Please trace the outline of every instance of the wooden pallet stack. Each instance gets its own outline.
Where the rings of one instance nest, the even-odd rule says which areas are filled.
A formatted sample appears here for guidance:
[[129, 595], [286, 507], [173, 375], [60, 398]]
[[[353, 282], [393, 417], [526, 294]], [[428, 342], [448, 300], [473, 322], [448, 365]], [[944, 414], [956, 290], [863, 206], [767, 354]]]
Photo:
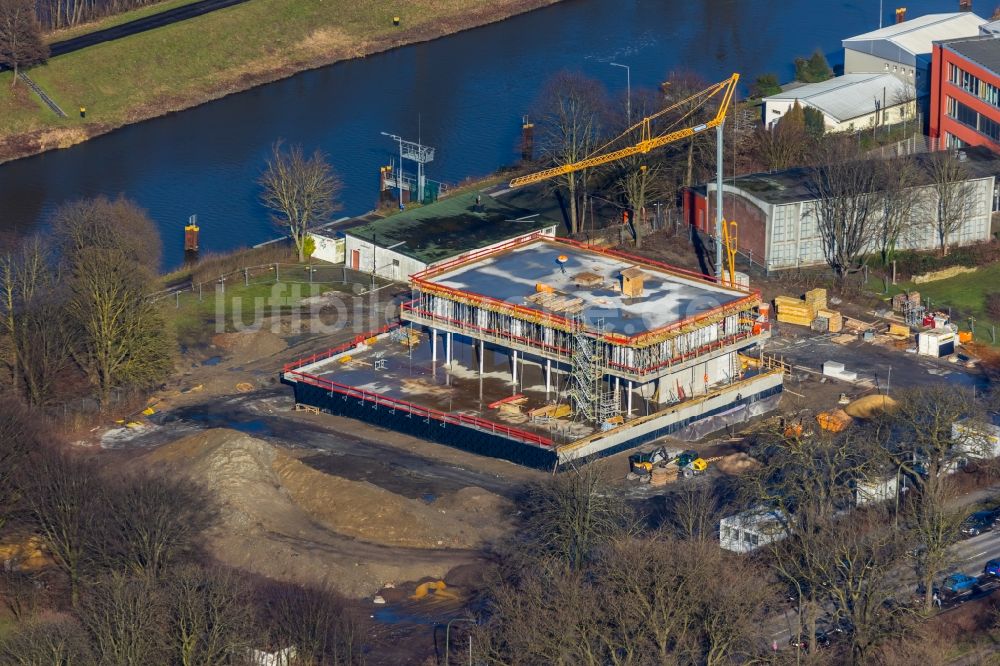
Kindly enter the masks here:
[[827, 320], [827, 324], [826, 331], [833, 333], [840, 333], [842, 330], [844, 325], [842, 313], [824, 308], [816, 309], [816, 314], [818, 318], [823, 318]]
[[825, 289], [821, 288], [817, 288], [806, 292], [804, 297], [804, 301], [811, 306], [814, 312], [827, 308], [827, 293]]
[[776, 318], [778, 322], [788, 323], [806, 326], [810, 326], [815, 318], [815, 311], [811, 305], [802, 299], [782, 296], [775, 297], [775, 304], [777, 313]]

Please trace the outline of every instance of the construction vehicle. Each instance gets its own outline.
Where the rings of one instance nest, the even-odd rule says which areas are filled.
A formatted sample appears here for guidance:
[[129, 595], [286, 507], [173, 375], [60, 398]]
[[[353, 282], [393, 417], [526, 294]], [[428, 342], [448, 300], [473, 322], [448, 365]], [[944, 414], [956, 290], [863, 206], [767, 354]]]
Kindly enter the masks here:
[[629, 471], [640, 478], [652, 475], [655, 468], [664, 468], [673, 467], [677, 473], [686, 476], [694, 476], [707, 470], [709, 461], [699, 456], [697, 451], [680, 451], [676, 450], [670, 451], [662, 447], [646, 452], [634, 453], [628, 457]]
[[650, 452], [641, 452], [629, 456], [630, 472], [637, 474], [650, 474], [654, 466], [661, 463], [665, 463], [671, 458], [664, 447], [660, 447]]
[[[728, 78], [673, 104], [643, 119], [630, 127], [617, 137], [597, 149], [595, 153], [580, 161], [561, 165], [516, 178], [510, 181], [510, 187], [514, 188], [537, 183], [563, 175], [605, 164], [636, 155], [648, 153], [652, 150], [695, 135], [722, 124], [732, 101], [740, 75], [735, 73]], [[678, 122], [685, 120], [711, 99], [718, 96], [722, 96], [716, 115], [708, 121], [694, 126], [671, 131], [670, 127], [656, 136], [652, 136], [652, 122], [683, 106], [686, 110]], [[642, 138], [638, 143], [616, 150], [605, 152], [610, 146], [633, 135], [637, 130]]]

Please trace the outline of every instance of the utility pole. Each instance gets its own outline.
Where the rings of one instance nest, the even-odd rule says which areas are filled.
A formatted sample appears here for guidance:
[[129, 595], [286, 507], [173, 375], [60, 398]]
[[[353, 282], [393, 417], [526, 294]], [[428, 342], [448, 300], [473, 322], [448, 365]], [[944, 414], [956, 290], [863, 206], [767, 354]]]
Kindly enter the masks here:
[[627, 119], [630, 126], [631, 124], [631, 97], [630, 74], [630, 66], [613, 62], [609, 65], [623, 68], [626, 70], [627, 80], [627, 97], [626, 101], [627, 107]]

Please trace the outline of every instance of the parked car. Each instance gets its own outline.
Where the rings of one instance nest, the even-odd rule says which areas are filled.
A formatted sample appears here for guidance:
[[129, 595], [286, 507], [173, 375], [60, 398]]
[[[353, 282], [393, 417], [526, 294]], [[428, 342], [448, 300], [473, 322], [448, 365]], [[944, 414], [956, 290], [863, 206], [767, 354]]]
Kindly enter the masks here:
[[1000, 578], [1000, 559], [990, 559], [984, 567], [984, 575]]
[[955, 573], [945, 578], [941, 587], [944, 595], [950, 597], [955, 597], [960, 596], [974, 592], [978, 585], [978, 579], [963, 573]]
[[993, 529], [997, 520], [998, 512], [995, 508], [990, 510], [984, 510], [973, 513], [964, 520], [961, 527], [961, 533], [966, 536], [973, 537]]

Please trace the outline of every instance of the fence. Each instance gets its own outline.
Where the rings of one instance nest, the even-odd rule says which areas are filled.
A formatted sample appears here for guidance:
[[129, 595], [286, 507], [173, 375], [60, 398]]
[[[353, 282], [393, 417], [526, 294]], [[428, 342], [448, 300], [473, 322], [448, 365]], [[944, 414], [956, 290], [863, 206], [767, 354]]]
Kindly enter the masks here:
[[191, 281], [162, 290], [151, 295], [152, 301], [161, 301], [173, 298], [179, 307], [181, 297], [196, 296], [199, 301], [212, 296], [218, 291], [224, 294], [227, 287], [275, 284], [357, 285], [369, 289], [377, 289], [393, 283], [370, 274], [349, 269], [345, 265], [323, 264], [293, 264], [277, 262], [243, 267], [211, 279], [199, 281]]

